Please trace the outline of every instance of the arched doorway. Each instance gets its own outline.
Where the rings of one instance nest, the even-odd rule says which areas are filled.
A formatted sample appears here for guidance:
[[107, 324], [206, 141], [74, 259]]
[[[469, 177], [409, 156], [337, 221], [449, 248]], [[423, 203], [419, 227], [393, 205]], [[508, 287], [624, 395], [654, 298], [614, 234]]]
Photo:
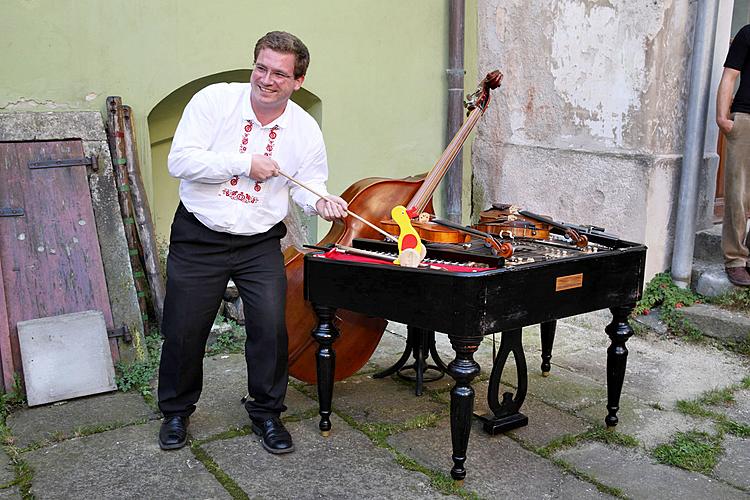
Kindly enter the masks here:
[[[167, 159], [175, 129], [185, 107], [194, 94], [208, 85], [223, 82], [246, 82], [250, 80], [251, 70], [235, 70], [215, 74], [195, 80], [175, 90], [156, 105], [148, 115], [152, 167], [153, 197], [151, 205], [155, 229], [160, 250], [166, 247], [169, 237], [170, 227], [175, 210], [179, 202], [178, 188], [179, 180], [171, 177], [167, 170]], [[304, 215], [295, 205], [291, 203], [291, 218], [297, 228], [290, 227], [290, 235], [296, 244], [299, 240], [316, 241], [317, 227], [315, 219]], [[322, 128], [322, 103], [318, 97], [303, 88], [293, 94], [292, 100], [308, 112]]]

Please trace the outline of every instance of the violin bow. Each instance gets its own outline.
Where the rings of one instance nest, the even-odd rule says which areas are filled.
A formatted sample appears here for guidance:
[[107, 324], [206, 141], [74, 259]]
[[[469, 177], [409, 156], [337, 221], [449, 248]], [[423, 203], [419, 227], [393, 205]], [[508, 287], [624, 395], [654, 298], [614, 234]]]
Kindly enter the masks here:
[[[391, 241], [397, 243], [398, 239], [355, 213], [347, 208], [346, 212], [355, 218], [378, 232]], [[326, 200], [326, 196], [318, 192], [313, 188], [280, 170], [279, 169], [278, 173], [301, 187], [309, 191], [319, 197]]]

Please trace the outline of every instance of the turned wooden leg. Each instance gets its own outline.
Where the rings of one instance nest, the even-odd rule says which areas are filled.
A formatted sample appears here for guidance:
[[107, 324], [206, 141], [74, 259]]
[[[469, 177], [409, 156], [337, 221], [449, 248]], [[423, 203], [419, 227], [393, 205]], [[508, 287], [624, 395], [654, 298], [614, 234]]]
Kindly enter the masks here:
[[451, 471], [452, 478], [457, 481], [463, 481], [466, 475], [464, 466], [471, 427], [471, 420], [473, 411], [475, 392], [471, 386], [471, 382], [480, 372], [480, 365], [472, 358], [482, 340], [482, 337], [469, 338], [449, 336], [453, 348], [456, 353], [455, 359], [448, 364], [448, 374], [455, 380], [455, 384], [451, 391], [451, 405], [450, 410], [452, 445], [453, 453], [452, 458], [454, 465]]
[[542, 360], [541, 367], [542, 376], [547, 377], [551, 370], [551, 365], [550, 361], [552, 356], [552, 351], [554, 342], [556, 326], [556, 320], [540, 323], [541, 341], [541, 348], [542, 352], [541, 356]]
[[611, 343], [607, 351], [607, 364], [608, 414], [604, 421], [608, 428], [616, 426], [618, 422], [617, 413], [625, 375], [628, 352], [625, 343], [634, 332], [628, 322], [628, 318], [634, 307], [633, 305], [611, 308], [613, 320], [604, 330], [611, 339]]
[[318, 318], [318, 324], [312, 332], [313, 337], [319, 345], [316, 355], [317, 381], [317, 387], [319, 403], [319, 413], [321, 417], [319, 426], [322, 436], [330, 435], [331, 425], [330, 417], [332, 405], [333, 385], [335, 370], [335, 352], [332, 346], [333, 342], [339, 337], [340, 333], [333, 323], [335, 316], [336, 308], [313, 305], [314, 310]]

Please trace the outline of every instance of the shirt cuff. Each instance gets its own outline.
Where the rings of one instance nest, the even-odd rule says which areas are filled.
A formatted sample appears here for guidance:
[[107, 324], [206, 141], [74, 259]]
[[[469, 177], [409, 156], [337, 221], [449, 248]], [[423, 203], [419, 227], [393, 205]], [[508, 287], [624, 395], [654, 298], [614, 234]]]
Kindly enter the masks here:
[[227, 162], [231, 175], [244, 176], [249, 177], [251, 168], [252, 159], [252, 155], [236, 153], [227, 158]]

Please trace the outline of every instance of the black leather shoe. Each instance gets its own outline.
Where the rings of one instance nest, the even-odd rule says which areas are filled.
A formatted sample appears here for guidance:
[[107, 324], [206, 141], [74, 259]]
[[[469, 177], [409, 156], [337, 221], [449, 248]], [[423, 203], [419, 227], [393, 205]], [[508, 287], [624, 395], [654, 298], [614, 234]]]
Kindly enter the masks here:
[[278, 417], [273, 417], [263, 421], [252, 421], [252, 429], [254, 433], [262, 438], [261, 441], [263, 448], [270, 453], [275, 454], [282, 454], [294, 451], [294, 447], [291, 436]]
[[175, 416], [171, 416], [163, 419], [160, 429], [159, 436], [159, 444], [162, 450], [179, 449], [185, 446], [187, 439], [187, 428], [189, 421], [189, 417]]

